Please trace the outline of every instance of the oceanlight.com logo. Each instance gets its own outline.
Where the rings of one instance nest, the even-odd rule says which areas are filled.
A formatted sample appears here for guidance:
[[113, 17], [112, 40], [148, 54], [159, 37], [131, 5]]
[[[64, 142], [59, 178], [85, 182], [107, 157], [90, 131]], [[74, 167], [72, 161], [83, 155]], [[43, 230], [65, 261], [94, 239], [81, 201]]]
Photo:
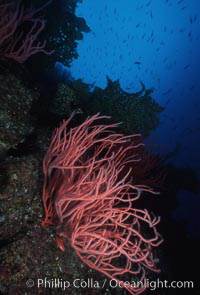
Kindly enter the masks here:
[[187, 289], [194, 288], [194, 282], [192, 281], [177, 281], [159, 280], [161, 279], [154, 280], [144, 279], [144, 281], [137, 281], [139, 282], [134, 281], [128, 282], [129, 281], [123, 282], [119, 282], [115, 280], [110, 280], [109, 284], [111, 288], [121, 287], [119, 288], [121, 288], [130, 286], [136, 288], [146, 288], [152, 291], [156, 290], [157, 289], [172, 288], [176, 289], [177, 288], [183, 288]]
[[130, 281], [121, 282], [114, 279], [110, 280], [106, 278], [102, 281], [98, 281], [93, 279], [94, 278], [82, 279], [78, 278], [71, 281], [64, 280], [60, 278], [56, 278], [50, 279], [46, 277], [42, 279], [40, 278], [35, 280], [29, 279], [26, 282], [27, 287], [32, 288], [34, 285], [38, 288], [59, 289], [65, 290], [69, 288], [83, 289], [87, 288], [98, 289], [103, 289], [109, 287], [113, 289], [116, 288], [132, 287], [133, 288], [146, 288], [152, 291], [159, 289], [169, 288], [178, 289], [184, 288], [187, 289], [194, 288], [194, 281], [177, 281], [159, 280], [161, 279], [153, 280], [145, 279], [143, 282], [139, 281]]

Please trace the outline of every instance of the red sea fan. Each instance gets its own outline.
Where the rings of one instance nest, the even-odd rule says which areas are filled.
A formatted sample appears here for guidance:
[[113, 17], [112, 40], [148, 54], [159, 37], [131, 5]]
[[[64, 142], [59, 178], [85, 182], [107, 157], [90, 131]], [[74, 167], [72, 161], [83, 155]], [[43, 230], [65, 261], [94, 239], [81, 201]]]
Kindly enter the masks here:
[[[134, 172], [134, 165], [139, 159], [135, 152], [142, 143], [138, 143], [139, 135], [125, 136], [115, 132], [119, 124], [101, 125], [94, 124], [98, 121], [107, 117], [97, 114], [85, 120], [79, 127], [71, 128], [68, 132], [66, 129], [73, 115], [54, 132], [50, 146], [44, 159], [43, 166], [44, 174], [43, 201], [45, 212], [45, 218], [41, 225], [45, 226], [51, 224], [56, 226], [58, 236], [57, 241], [60, 247], [65, 250], [59, 237], [66, 238], [84, 263], [96, 270], [101, 272], [111, 279], [115, 280], [132, 294], [141, 294], [145, 289], [144, 283], [147, 269], [158, 272], [156, 264], [158, 260], [154, 258], [152, 249], [161, 243], [162, 239], [157, 231], [156, 226], [160, 220], [146, 210], [134, 209], [134, 202], [145, 192], [156, 194], [150, 187], [141, 184], [133, 185], [130, 178], [131, 168], [125, 173], [121, 173], [126, 165], [131, 166]], [[127, 277], [134, 279], [139, 285], [126, 284]]]
[[[31, 5], [31, 7], [25, 10], [22, 4], [21, 5], [22, 1], [12, 1], [8, 2], [4, 1], [0, 6], [0, 56], [6, 57], [14, 60], [20, 63], [25, 62], [29, 57], [38, 53], [43, 53], [49, 55], [55, 51], [53, 50], [49, 52], [45, 50], [46, 41], [42, 42], [42, 43], [38, 41], [38, 37], [45, 27], [46, 23], [43, 17], [39, 16], [35, 16], [42, 10], [52, 2], [52, 0], [50, 0], [38, 9], [34, 9]], [[24, 30], [25, 25], [29, 27], [29, 29]]]

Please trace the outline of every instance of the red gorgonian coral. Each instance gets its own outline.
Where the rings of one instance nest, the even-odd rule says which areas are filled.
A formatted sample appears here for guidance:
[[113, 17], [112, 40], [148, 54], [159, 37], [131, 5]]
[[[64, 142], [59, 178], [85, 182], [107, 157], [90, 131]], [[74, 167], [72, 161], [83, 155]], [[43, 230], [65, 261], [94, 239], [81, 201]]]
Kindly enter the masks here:
[[38, 53], [43, 53], [48, 55], [52, 54], [55, 50], [49, 51], [45, 50], [46, 41], [42, 42], [42, 43], [38, 41], [38, 37], [45, 27], [46, 23], [43, 17], [37, 15], [37, 14], [53, 1], [50, 0], [38, 9], [32, 7], [25, 9], [24, 8], [20, 1], [13, 1], [13, 0], [9, 2], [5, 1], [0, 5], [0, 56], [10, 58], [20, 63], [24, 62], [31, 56]]
[[[139, 159], [135, 152], [142, 143], [137, 143], [139, 135], [125, 136], [115, 132], [118, 124], [102, 125], [97, 125], [97, 121], [107, 117], [98, 115], [98, 114], [86, 119], [80, 126], [66, 130], [72, 116], [59, 127], [54, 132], [50, 146], [45, 156], [43, 164], [44, 175], [43, 200], [45, 212], [45, 218], [42, 223], [43, 226], [51, 224], [56, 226], [58, 244], [64, 251], [64, 245], [61, 241], [61, 237], [66, 238], [74, 249], [82, 261], [92, 268], [102, 273], [111, 279], [114, 279], [132, 294], [140, 294], [147, 288], [141, 283], [145, 280], [147, 269], [155, 272], [159, 272], [156, 265], [158, 261], [153, 254], [153, 248], [161, 243], [162, 239], [156, 228], [160, 220], [146, 210], [134, 208], [134, 202], [145, 192], [156, 194], [150, 187], [141, 184], [133, 185], [130, 177], [131, 168], [125, 174], [121, 173], [126, 165], [132, 164], [132, 170]], [[129, 285], [125, 283], [128, 277], [141, 284]]]

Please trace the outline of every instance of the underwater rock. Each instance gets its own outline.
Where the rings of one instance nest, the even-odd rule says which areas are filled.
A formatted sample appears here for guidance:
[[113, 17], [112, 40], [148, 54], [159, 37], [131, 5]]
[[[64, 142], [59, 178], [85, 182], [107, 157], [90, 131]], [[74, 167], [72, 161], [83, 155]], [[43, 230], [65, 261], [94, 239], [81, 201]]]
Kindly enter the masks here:
[[50, 111], [55, 114], [60, 116], [66, 118], [73, 112], [78, 113], [82, 113], [82, 112], [79, 106], [80, 104], [79, 100], [73, 91], [67, 84], [63, 83], [59, 83], [56, 95], [55, 96], [53, 99], [53, 102], [50, 108]]
[[7, 151], [11, 148], [15, 148], [19, 143], [23, 142], [27, 134], [28, 134], [34, 129], [30, 121], [30, 112], [33, 101], [37, 99], [37, 90], [29, 89], [21, 79], [14, 74], [8, 72], [6, 73], [0, 73], [0, 155]]
[[113, 81], [107, 77], [107, 87], [103, 89], [96, 87], [89, 97], [87, 103], [85, 101], [82, 107], [84, 112], [90, 115], [100, 111], [103, 114], [111, 116], [114, 122], [123, 122], [120, 126], [124, 133], [128, 134], [131, 133], [140, 133], [144, 137], [148, 136], [150, 132], [158, 127], [160, 120], [159, 115], [165, 109], [157, 103], [151, 96], [153, 89], [146, 89], [143, 83], [141, 82], [142, 89], [135, 93], [130, 93], [126, 92], [122, 89], [120, 85], [119, 80]]
[[28, 229], [30, 224], [34, 222], [34, 215], [38, 216], [37, 215], [41, 210], [39, 207], [37, 211], [31, 210], [34, 206], [35, 200], [37, 197], [35, 194], [38, 184], [38, 163], [37, 159], [33, 156], [15, 157], [10, 156], [4, 160], [1, 166], [0, 179], [0, 184], [1, 188], [0, 192], [1, 208], [1, 218], [0, 222], [1, 226], [0, 233], [1, 240], [0, 241], [3, 246], [9, 244], [25, 235]]

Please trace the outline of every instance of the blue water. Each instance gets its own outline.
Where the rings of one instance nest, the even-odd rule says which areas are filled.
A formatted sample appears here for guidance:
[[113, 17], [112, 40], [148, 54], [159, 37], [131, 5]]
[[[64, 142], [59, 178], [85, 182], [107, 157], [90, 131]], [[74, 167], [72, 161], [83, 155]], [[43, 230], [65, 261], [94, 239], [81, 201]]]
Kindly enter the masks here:
[[191, 166], [200, 174], [200, 159], [199, 155], [200, 145], [200, 103], [199, 99], [200, 87], [200, 29], [200, 4], [198, 0], [169, 1], [165, 0], [139, 1], [125, 0], [84, 0], [77, 8], [76, 14], [85, 18], [87, 23], [90, 27], [91, 33], [84, 34], [84, 39], [79, 42], [78, 49], [79, 58], [73, 61], [71, 67], [72, 75], [76, 78], [81, 78], [84, 82], [89, 83], [105, 88], [107, 75], [114, 80], [119, 79], [123, 89], [130, 92], [140, 89], [140, 79], [148, 87], [155, 87], [153, 98], [166, 108], [161, 117], [161, 124], [151, 135], [149, 141], [159, 144], [163, 153], [170, 152], [173, 156], [172, 160], [174, 165], [187, 167]]
[[[78, 7], [76, 12], [77, 16], [84, 17], [92, 32], [84, 34], [84, 39], [78, 43], [78, 50], [79, 58], [73, 61], [71, 67], [72, 76], [76, 79], [81, 78], [84, 82], [105, 88], [106, 84], [106, 74], [113, 80], [119, 79], [123, 89], [129, 92], [134, 92], [141, 88], [140, 81], [143, 81], [147, 88], [154, 87], [153, 98], [161, 105], [166, 107], [161, 116], [161, 122], [158, 128], [152, 132], [147, 141], [160, 146], [160, 153], [170, 155], [169, 161], [176, 167], [184, 168], [191, 167], [200, 178], [200, 60], [200, 0], [144, 0], [140, 1], [128, 0], [84, 0]], [[172, 215], [176, 220], [186, 220], [186, 226], [191, 235], [200, 236], [195, 229], [200, 224], [196, 208], [200, 208], [200, 195], [196, 193], [195, 198], [189, 191], [179, 191], [177, 197], [177, 206]]]

